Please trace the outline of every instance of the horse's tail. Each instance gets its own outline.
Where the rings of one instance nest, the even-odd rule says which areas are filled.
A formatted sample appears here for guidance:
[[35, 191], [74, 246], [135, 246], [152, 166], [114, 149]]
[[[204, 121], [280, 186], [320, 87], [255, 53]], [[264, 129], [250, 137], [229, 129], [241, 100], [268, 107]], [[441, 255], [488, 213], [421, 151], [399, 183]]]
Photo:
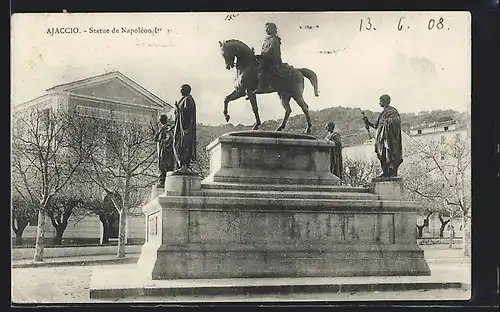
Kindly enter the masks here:
[[298, 68], [298, 69], [302, 74], [305, 77], [310, 81], [314, 89], [314, 94], [317, 98], [319, 96], [318, 87], [318, 80], [317, 76], [315, 72], [307, 68]]

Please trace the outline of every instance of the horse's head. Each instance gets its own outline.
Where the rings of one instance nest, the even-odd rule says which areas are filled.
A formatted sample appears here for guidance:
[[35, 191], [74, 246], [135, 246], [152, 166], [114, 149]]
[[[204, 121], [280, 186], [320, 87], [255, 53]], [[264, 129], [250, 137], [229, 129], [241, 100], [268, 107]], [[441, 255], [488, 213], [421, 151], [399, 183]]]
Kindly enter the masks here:
[[235, 55], [234, 51], [230, 47], [230, 46], [226, 44], [226, 41], [219, 41], [219, 44], [221, 48], [221, 53], [226, 65], [226, 69], [228, 70], [232, 69], [235, 65]]
[[253, 51], [247, 45], [242, 42], [238, 40], [231, 39], [226, 41], [218, 41], [221, 49], [221, 53], [226, 65], [226, 69], [231, 70], [235, 65], [235, 58], [237, 63], [239, 62], [240, 65], [245, 66], [251, 63], [251, 61], [255, 59], [255, 55]]

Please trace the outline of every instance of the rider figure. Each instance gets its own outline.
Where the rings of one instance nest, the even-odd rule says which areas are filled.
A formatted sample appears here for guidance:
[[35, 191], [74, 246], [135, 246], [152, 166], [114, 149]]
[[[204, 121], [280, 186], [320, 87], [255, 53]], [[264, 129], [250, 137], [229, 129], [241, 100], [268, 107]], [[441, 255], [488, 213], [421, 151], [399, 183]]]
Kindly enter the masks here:
[[272, 88], [270, 85], [266, 75], [267, 73], [279, 76], [283, 75], [280, 71], [282, 64], [280, 44], [281, 46], [281, 38], [277, 36], [277, 25], [269, 22], [265, 24], [267, 36], [264, 41], [262, 48], [258, 70], [258, 88], [252, 93], [261, 94], [272, 92]]

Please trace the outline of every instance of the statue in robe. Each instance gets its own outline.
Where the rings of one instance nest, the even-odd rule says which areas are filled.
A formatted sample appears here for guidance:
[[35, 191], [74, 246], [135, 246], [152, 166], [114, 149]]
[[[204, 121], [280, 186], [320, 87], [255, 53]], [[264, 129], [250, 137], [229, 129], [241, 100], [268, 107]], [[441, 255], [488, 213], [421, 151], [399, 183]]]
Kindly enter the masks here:
[[166, 114], [162, 114], [159, 119], [161, 126], [154, 139], [157, 143], [158, 167], [159, 172], [158, 183], [157, 187], [163, 188], [165, 182], [166, 176], [166, 172], [174, 170], [174, 162], [173, 139], [173, 129], [171, 125], [168, 125], [168, 118]]
[[391, 99], [389, 95], [385, 94], [379, 97], [379, 103], [383, 110], [378, 117], [377, 121], [373, 123], [369, 121], [366, 116], [362, 118], [366, 125], [376, 129], [375, 142], [375, 151], [380, 162], [382, 169], [381, 177], [396, 177], [398, 173], [398, 169], [403, 161], [402, 152], [401, 117], [396, 108], [390, 106]]
[[332, 149], [330, 162], [331, 162], [330, 170], [333, 174], [342, 179], [343, 164], [342, 161], [342, 148], [341, 137], [339, 133], [335, 131], [335, 125], [333, 122], [329, 122], [326, 127], [327, 135], [325, 139], [329, 141], [334, 145]]
[[189, 169], [191, 162], [196, 160], [196, 106], [194, 98], [191, 95], [191, 87], [187, 84], [181, 85], [181, 99], [176, 103], [174, 131], [174, 153], [178, 170], [185, 171], [189, 171]]

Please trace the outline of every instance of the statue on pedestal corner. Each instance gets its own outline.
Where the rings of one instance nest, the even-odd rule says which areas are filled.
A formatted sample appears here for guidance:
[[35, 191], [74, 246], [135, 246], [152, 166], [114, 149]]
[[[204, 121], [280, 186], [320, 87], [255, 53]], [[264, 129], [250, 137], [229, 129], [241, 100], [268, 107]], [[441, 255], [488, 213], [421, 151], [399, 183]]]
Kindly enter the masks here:
[[331, 142], [334, 146], [330, 155], [331, 159], [330, 158], [331, 167], [330, 171], [342, 180], [343, 163], [342, 162], [342, 148], [341, 137], [338, 132], [334, 131], [335, 127], [335, 122], [329, 122], [326, 127], [328, 133], [325, 139]]
[[379, 97], [379, 103], [383, 110], [375, 123], [369, 122], [366, 116], [362, 117], [366, 125], [376, 129], [375, 142], [375, 151], [380, 162], [383, 172], [380, 177], [396, 177], [398, 173], [398, 169], [403, 161], [402, 154], [401, 118], [399, 113], [396, 108], [390, 106], [391, 99], [389, 95], [385, 94]]
[[175, 113], [174, 136], [173, 140], [174, 146], [174, 153], [177, 165], [176, 173], [191, 172], [189, 168], [192, 161], [196, 161], [196, 106], [194, 98], [191, 95], [191, 87], [187, 84], [183, 84], [180, 91], [182, 96], [180, 100], [175, 103]]
[[160, 130], [156, 134], [154, 139], [157, 143], [158, 166], [159, 174], [157, 188], [163, 188], [165, 182], [167, 171], [174, 171], [174, 161], [173, 138], [173, 130], [172, 126], [168, 124], [168, 118], [166, 114], [161, 114], [159, 120], [161, 126]]

